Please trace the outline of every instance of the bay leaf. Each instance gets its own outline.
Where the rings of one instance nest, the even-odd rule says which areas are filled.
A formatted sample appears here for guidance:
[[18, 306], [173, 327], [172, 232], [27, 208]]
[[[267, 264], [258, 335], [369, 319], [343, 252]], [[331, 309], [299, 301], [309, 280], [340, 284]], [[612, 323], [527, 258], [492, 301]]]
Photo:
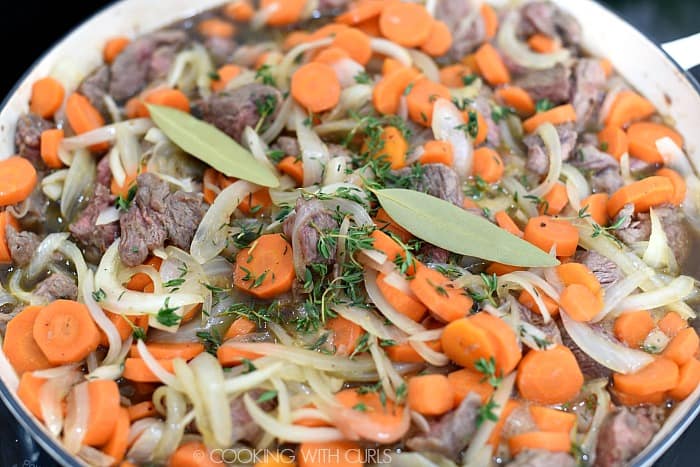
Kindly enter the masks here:
[[280, 184], [277, 176], [267, 167], [256, 160], [250, 152], [241, 146], [232, 138], [214, 126], [196, 118], [187, 113], [169, 107], [153, 105], [147, 105], [152, 119], [158, 128], [170, 139], [185, 152], [208, 164], [215, 169], [227, 176], [245, 180], [266, 187], [276, 187]]
[[559, 265], [559, 261], [535, 246], [509, 233], [481, 217], [473, 214], [444, 200], [414, 190], [398, 189], [385, 189], [375, 191], [376, 196], [384, 209], [393, 220], [418, 238], [451, 252], [515, 266], [528, 267], [547, 267]]

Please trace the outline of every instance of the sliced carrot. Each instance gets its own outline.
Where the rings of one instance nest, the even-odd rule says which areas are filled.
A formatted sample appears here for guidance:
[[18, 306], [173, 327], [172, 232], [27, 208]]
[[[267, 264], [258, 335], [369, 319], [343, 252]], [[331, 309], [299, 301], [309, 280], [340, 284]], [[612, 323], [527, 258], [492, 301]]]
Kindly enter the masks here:
[[477, 203], [472, 199], [468, 197], [465, 197], [462, 204], [463, 209], [481, 209]]
[[536, 33], [528, 38], [527, 42], [529, 46], [533, 51], [543, 54], [551, 53], [554, 52], [560, 48], [560, 45], [557, 40], [551, 37], [540, 33]]
[[130, 421], [134, 421], [149, 417], [154, 417], [158, 415], [158, 413], [152, 401], [145, 401], [138, 403], [132, 405], [127, 408], [127, 411]]
[[656, 359], [651, 363], [634, 373], [628, 374], [620, 374], [616, 373], [612, 376], [615, 388], [627, 394], [644, 396], [661, 391], [667, 391], [673, 389], [676, 385], [679, 375], [679, 370], [678, 366], [674, 361], [667, 358], [660, 357]]
[[530, 414], [538, 429], [542, 431], [553, 432], [560, 432], [569, 434], [576, 424], [577, 419], [576, 414], [563, 411], [551, 408], [532, 405], [534, 406], [530, 406]]
[[362, 32], [371, 37], [378, 38], [382, 36], [379, 24], [379, 18], [375, 17], [359, 23], [354, 26]]
[[382, 64], [382, 68], [381, 72], [382, 76], [386, 76], [390, 74], [399, 69], [408, 68], [404, 64], [397, 60], [389, 57], [388, 57], [383, 60]]
[[310, 41], [311, 34], [305, 31], [293, 31], [286, 36], [283, 43], [282, 48], [284, 51], [288, 51], [297, 46]]
[[[405, 407], [382, 397], [378, 391], [361, 393], [355, 389], [345, 389], [335, 393], [335, 398], [343, 407], [354, 411], [353, 416], [355, 420], [354, 430], [359, 436], [371, 441], [380, 442], [385, 439], [400, 437], [406, 430], [402, 423]], [[363, 410], [358, 410], [358, 405], [361, 405]]]
[[402, 242], [407, 243], [413, 237], [410, 233], [393, 220], [383, 208], [379, 208], [374, 218], [374, 221], [378, 229], [389, 232], [399, 238]]
[[486, 272], [489, 274], [495, 274], [498, 276], [504, 275], [512, 272], [524, 270], [524, 268], [516, 266], [508, 265], [496, 262], [492, 262], [487, 268]]
[[52, 365], [62, 365], [82, 361], [88, 354], [96, 349], [99, 344], [100, 336], [98, 329], [94, 322], [86, 305], [70, 300], [56, 300], [39, 311], [33, 326], [33, 335], [37, 344]]
[[576, 250], [578, 244], [579, 236], [578, 230], [568, 221], [561, 219], [554, 219], [547, 216], [540, 216], [529, 219], [524, 231], [524, 239], [548, 253], [555, 247], [557, 256], [573, 256]]
[[524, 234], [523, 232], [512, 219], [505, 211], [497, 211], [494, 216], [498, 226], [510, 233], [518, 237], [522, 238]]
[[497, 344], [495, 357], [496, 367], [499, 373], [508, 374], [516, 367], [522, 356], [517, 336], [510, 326], [509, 326], [501, 319], [485, 312], [479, 312], [467, 318], [474, 324], [488, 332], [492, 339]]
[[615, 321], [613, 331], [617, 339], [624, 343], [629, 347], [634, 348], [639, 348], [642, 344], [648, 335], [656, 326], [652, 317], [648, 311], [628, 311], [621, 314]]
[[441, 374], [416, 375], [408, 380], [408, 391], [407, 402], [409, 407], [413, 410], [424, 415], [433, 416], [441, 415], [447, 412], [453, 408], [454, 397], [452, 388], [447, 377]]
[[[124, 370], [122, 375], [125, 379], [136, 382], [149, 383], [153, 383], [160, 382], [160, 379], [152, 372], [143, 359], [130, 357], [125, 359], [124, 366]], [[166, 371], [174, 372], [172, 360], [157, 360], [157, 363], [161, 365]]]
[[52, 169], [59, 169], [63, 166], [63, 162], [59, 159], [58, 150], [61, 142], [64, 138], [64, 131], [61, 129], [50, 129], [42, 132], [41, 134], [40, 151], [42, 159], [47, 166]]
[[200, 22], [197, 27], [198, 32], [204, 36], [209, 37], [231, 38], [235, 33], [235, 28], [231, 23], [219, 18], [209, 18]]
[[293, 156], [288, 156], [281, 160], [277, 167], [280, 171], [294, 179], [298, 186], [302, 186], [304, 178], [303, 167], [303, 161]]
[[[105, 310], [105, 314], [110, 321], [114, 324], [122, 341], [128, 337], [132, 332], [132, 328], [130, 322], [133, 323], [134, 318], [116, 313], [112, 313]], [[100, 345], [108, 348], [109, 344], [106, 334], [100, 329]]]
[[667, 313], [661, 318], [657, 324], [660, 330], [670, 337], [674, 337], [683, 329], [688, 328], [688, 322], [677, 313], [672, 311]]
[[342, 317], [338, 316], [327, 321], [326, 326], [333, 334], [333, 343], [335, 350], [335, 354], [341, 356], [349, 356], [354, 352], [357, 343], [364, 331], [360, 326]]
[[354, 2], [350, 4], [346, 12], [336, 17], [335, 21], [342, 24], [355, 25], [377, 17], [381, 14], [384, 4], [384, 0], [369, 0], [371, 1], [358, 2]]
[[119, 407], [117, 420], [113, 432], [110, 436], [108, 442], [102, 447], [102, 451], [116, 461], [117, 463], [124, 459], [128, 446], [130, 426], [130, 419], [128, 410], [123, 407]]
[[337, 46], [331, 46], [321, 50], [313, 59], [313, 61], [326, 64], [331, 65], [343, 59], [350, 58], [350, 56], [346, 50]]
[[664, 350], [662, 355], [667, 358], [674, 361], [679, 367], [690, 361], [698, 351], [700, 344], [700, 340], [694, 328], [686, 328], [679, 331], [671, 340]]
[[317, 29], [313, 32], [309, 38], [311, 42], [326, 38], [332, 38], [340, 32], [348, 28], [346, 25], [340, 24], [331, 23], [323, 26]]
[[652, 207], [670, 202], [674, 195], [674, 186], [669, 178], [661, 176], [651, 176], [632, 183], [621, 188], [610, 196], [607, 206], [608, 215], [612, 219], [627, 204], [631, 203], [634, 204], [635, 212], [646, 212]]
[[269, 208], [273, 205], [268, 189], [264, 188], [252, 193], [245, 197], [238, 207], [244, 214], [248, 216], [261, 215]]
[[467, 369], [462, 369], [448, 373], [447, 378], [451, 386], [454, 397], [454, 406], [458, 406], [470, 392], [477, 393], [481, 398], [483, 405], [487, 402], [493, 394], [494, 390], [493, 386], [489, 384], [485, 376], [481, 373]]
[[650, 163], [664, 163], [663, 157], [659, 152], [656, 146], [656, 141], [663, 138], [668, 137], [681, 149], [684, 143], [682, 136], [676, 131], [665, 125], [652, 122], [638, 122], [630, 125], [627, 131], [627, 136], [629, 143], [629, 155]]
[[299, 20], [306, 4], [305, 0], [260, 0], [260, 9], [272, 11], [267, 20], [267, 24], [273, 26], [283, 26], [295, 23]]
[[384, 8], [381, 13], [379, 25], [382, 34], [391, 41], [405, 47], [417, 47], [425, 43], [430, 37], [434, 21], [423, 5], [408, 3], [392, 3]]
[[415, 321], [419, 322], [424, 317], [427, 310], [426, 306], [422, 303], [414, 296], [409, 295], [392, 286], [385, 281], [385, 275], [380, 273], [377, 279], [377, 285], [383, 296], [396, 310]]
[[489, 183], [495, 183], [499, 181], [503, 175], [505, 169], [503, 161], [498, 153], [494, 150], [488, 147], [482, 147], [475, 150], [473, 154], [473, 174], [480, 177], [485, 181]]
[[632, 121], [643, 120], [654, 114], [656, 110], [651, 102], [633, 91], [622, 91], [617, 95], [609, 112], [605, 119], [605, 126], [623, 127]]
[[613, 74], [614, 70], [613, 66], [611, 61], [607, 59], [602, 59], [599, 61], [601, 68], [602, 66], [606, 78], [608, 78]]
[[291, 290], [295, 277], [294, 266], [292, 256], [292, 248], [281, 234], [269, 234], [259, 237], [249, 248], [241, 249], [236, 258], [236, 268], [234, 274], [234, 285], [239, 288], [259, 298], [267, 299]]
[[9, 224], [17, 231], [21, 229], [18, 222], [9, 211], [0, 211], [0, 264], [8, 264], [13, 263], [6, 236], [6, 229]]
[[484, 22], [486, 34], [486, 39], [489, 40], [495, 37], [499, 24], [499, 20], [498, 15], [492, 6], [487, 3], [483, 3], [480, 10], [481, 16]]
[[448, 88], [438, 83], [425, 79], [420, 79], [414, 83], [406, 97], [408, 107], [409, 117], [415, 122], [427, 127], [431, 126], [434, 104], [438, 98], [451, 99], [450, 93]]
[[538, 127], [544, 123], [549, 123], [556, 125], [576, 121], [576, 112], [571, 104], [565, 104], [543, 112], [538, 113], [523, 122], [523, 128], [527, 133], [531, 133], [537, 130]]
[[88, 386], [89, 402], [89, 412], [87, 426], [82, 443], [92, 446], [101, 446], [108, 442], [114, 431], [116, 425], [120, 416], [120, 395], [117, 384], [111, 380], [92, 380], [87, 382]]
[[556, 432], [534, 431], [512, 436], [508, 441], [510, 452], [513, 457], [517, 456], [521, 451], [528, 450], [544, 450], [552, 452], [569, 452], [571, 449], [571, 441], [569, 433]]
[[298, 462], [299, 467], [324, 467], [328, 466], [339, 467], [360, 467], [364, 465], [363, 458], [363, 451], [357, 443], [350, 441], [331, 441], [329, 442], [304, 442], [299, 445], [296, 458]]
[[462, 64], [453, 64], [440, 69], [440, 83], [450, 88], [460, 88], [465, 86], [465, 78], [472, 75], [472, 70], [468, 67]]
[[[525, 306], [537, 314], [542, 314], [536, 302], [530, 293], [524, 290], [520, 294], [518, 298], [519, 303]], [[544, 303], [547, 310], [552, 317], [557, 316], [559, 311], [559, 305], [556, 301], [545, 294], [540, 289], [536, 289], [540, 297]]]
[[41, 421], [44, 421], [40, 401], [40, 391], [47, 379], [34, 376], [30, 371], [22, 373], [17, 390], [17, 397], [22, 401], [25, 406], [35, 417]]
[[[152, 284], [151, 278], [146, 274], [138, 273], [132, 276], [126, 286], [127, 289], [135, 291], [144, 291], [144, 289], [147, 285]], [[162, 259], [156, 256], [150, 256], [144, 263], [145, 266], [151, 266], [158, 271], [159, 271], [162, 263]]]
[[485, 43], [476, 51], [474, 56], [478, 68], [481, 75], [490, 85], [494, 86], [506, 84], [511, 81], [511, 76], [498, 51], [489, 43]]
[[355, 28], [345, 28], [336, 34], [332, 44], [333, 46], [338, 47], [346, 51], [352, 59], [362, 65], [366, 65], [372, 57], [372, 50], [369, 37], [363, 32]]
[[57, 80], [51, 77], [45, 77], [34, 82], [32, 89], [32, 93], [30, 103], [30, 111], [44, 118], [48, 118], [52, 117], [62, 104], [65, 96], [65, 90], [62, 84]]
[[420, 47], [422, 51], [431, 56], [436, 57], [442, 56], [448, 52], [452, 46], [453, 40], [452, 34], [448, 26], [442, 21], [437, 20], [433, 22], [430, 34], [428, 40], [421, 45]]
[[550, 191], [543, 196], [544, 203], [541, 204], [539, 208], [540, 214], [553, 215], [557, 215], [561, 213], [568, 204], [568, 195], [566, 187], [564, 184], [559, 182], [554, 185]]
[[247, 318], [243, 317], [239, 317], [231, 324], [224, 336], [224, 340], [242, 336], [255, 332], [257, 329], [257, 325], [252, 321]]
[[492, 448], [493, 453], [495, 454], [499, 446], [504, 425], [513, 411], [521, 406], [521, 402], [513, 399], [509, 399], [503, 408], [501, 414], [492, 431], [487, 442]]
[[601, 312], [604, 304], [600, 294], [594, 294], [589, 288], [584, 285], [578, 284], [572, 284], [565, 287], [560, 297], [559, 303], [562, 309], [566, 311], [569, 316], [576, 321], [587, 322], [594, 318], [597, 314]]
[[559, 278], [565, 286], [576, 284], [582, 285], [589, 289], [594, 294], [598, 294], [601, 290], [601, 285], [597, 278], [584, 264], [571, 262], [556, 266], [556, 271]]
[[103, 58], [106, 64], [111, 64], [131, 42], [129, 38], [124, 36], [119, 36], [108, 39], [103, 48]]
[[495, 94], [505, 105], [516, 110], [520, 116], [526, 117], [534, 114], [536, 109], [535, 102], [525, 89], [515, 86], [506, 86], [496, 90]]
[[180, 445], [170, 457], [168, 461], [168, 467], [214, 467], [222, 465], [215, 461], [212, 455], [204, 443], [200, 441], [190, 441]]
[[669, 391], [669, 395], [674, 399], [678, 401], [682, 400], [689, 396], [697, 387], [700, 382], [700, 361], [694, 358], [692, 358], [680, 367], [678, 381], [675, 387]]
[[224, 8], [224, 14], [228, 17], [235, 21], [243, 22], [247, 22], [251, 20], [254, 16], [255, 12], [251, 4], [248, 0], [236, 0], [227, 4]]
[[578, 395], [583, 385], [584, 379], [576, 359], [570, 349], [562, 345], [558, 345], [548, 350], [530, 350], [521, 361], [516, 379], [516, 383], [521, 396], [526, 399], [538, 403], [548, 405], [563, 403], [569, 401]]
[[[229, 82], [240, 74], [242, 70], [240, 66], [229, 64], [221, 67], [217, 70], [217, 79], [211, 81], [211, 87], [214, 92], [219, 92], [224, 90]], [[188, 108], [186, 111], [189, 112], [189, 103]]]
[[125, 112], [128, 118], [132, 119], [139, 118], [147, 118], [151, 116], [147, 108], [142, 99], [135, 97], [128, 100], [125, 106]]
[[410, 282], [411, 289], [418, 299], [425, 304], [434, 316], [444, 322], [451, 322], [467, 315], [473, 304], [473, 300], [463, 289], [454, 287], [450, 280], [439, 272], [431, 269], [426, 266], [419, 263], [416, 268], [415, 277]]
[[488, 361], [492, 358], [495, 358], [498, 344], [489, 332], [470, 320], [464, 318], [453, 321], [445, 327], [441, 340], [444, 354], [451, 360], [463, 367], [476, 370], [476, 362], [482, 359]]
[[0, 161], [0, 206], [6, 206], [18, 203], [28, 198], [36, 186], [38, 178], [36, 170], [27, 159], [17, 156], [13, 156]]
[[65, 110], [68, 121], [72, 129], [78, 134], [82, 134], [105, 125], [104, 119], [100, 113], [90, 102], [86, 97], [78, 93], [73, 93], [67, 100]]
[[237, 365], [244, 361], [244, 359], [251, 360], [261, 357], [261, 355], [253, 352], [237, 349], [230, 346], [222, 345], [217, 350], [217, 358], [220, 364], [224, 367], [229, 367]]
[[679, 173], [672, 169], [668, 168], [662, 168], [655, 172], [654, 176], [660, 176], [668, 178], [671, 182], [674, 188], [674, 192], [670, 202], [679, 207], [685, 199], [687, 191], [687, 186], [685, 180]]
[[[205, 351], [203, 344], [196, 342], [168, 343], [149, 342], [146, 346], [151, 355], [156, 359], [161, 360], [180, 358], [186, 360], [190, 360]], [[135, 358], [140, 358], [141, 356], [136, 345], [132, 345], [130, 351], [129, 356]]]
[[[310, 112], [317, 113], [332, 109], [339, 102], [341, 89], [340, 83], [334, 70], [327, 64], [311, 62], [302, 66], [293, 74], [291, 84], [291, 92], [293, 97]], [[318, 92], [318, 89], [323, 89], [325, 92]]]
[[408, 149], [408, 143], [399, 129], [392, 126], [385, 126], [380, 135], [381, 144], [381, 148], [371, 155], [371, 158], [380, 159], [390, 164], [392, 170], [398, 170], [406, 166], [406, 156]]
[[419, 74], [415, 69], [407, 67], [401, 67], [389, 73], [376, 83], [373, 92], [373, 104], [378, 113], [385, 115], [397, 113], [401, 97], [412, 82], [418, 78]]
[[[420, 356], [410, 344], [404, 342], [390, 346], [384, 349], [387, 355], [391, 361], [402, 363], [424, 363], [424, 359]], [[428, 341], [424, 343], [431, 349], [436, 352], [442, 352], [442, 344], [438, 339], [436, 341]]]
[[629, 148], [627, 134], [619, 127], [613, 126], [606, 127], [598, 133], [598, 140], [603, 151], [614, 156], [618, 161], [623, 154], [628, 152]]
[[581, 201], [581, 207], [586, 209], [586, 214], [589, 214], [594, 222], [601, 226], [607, 225], [608, 221], [607, 207], [609, 196], [607, 193], [597, 193], [593, 194]]
[[480, 72], [477, 61], [476, 62], [475, 54], [470, 54], [466, 56], [461, 60], [462, 64], [466, 66], [471, 70], [478, 74]]
[[148, 94], [145, 100], [146, 102], [151, 104], [169, 107], [188, 113], [190, 112], [190, 105], [189, 100], [185, 94], [181, 91], [176, 89], [169, 89], [166, 88], [153, 91]]
[[386, 255], [389, 261], [395, 261], [399, 257], [403, 257], [405, 253], [404, 249], [395, 240], [385, 233], [380, 230], [375, 230], [369, 235], [373, 240], [373, 249], [374, 249]]
[[660, 405], [667, 401], [666, 391], [660, 391], [645, 395], [633, 395], [627, 394], [614, 388], [610, 389], [611, 394], [617, 402], [623, 405], [632, 407], [644, 404]]
[[421, 164], [427, 164], [440, 163], [446, 165], [451, 166], [454, 158], [452, 144], [449, 142], [432, 140], [425, 143], [423, 147], [423, 153], [420, 157]]
[[[477, 117], [477, 126], [478, 130], [477, 134], [474, 138], [473, 145], [477, 146], [485, 142], [488, 136], [488, 125], [482, 114], [478, 111], [474, 111]], [[470, 118], [468, 110], [465, 114], [465, 120], [469, 121]]]

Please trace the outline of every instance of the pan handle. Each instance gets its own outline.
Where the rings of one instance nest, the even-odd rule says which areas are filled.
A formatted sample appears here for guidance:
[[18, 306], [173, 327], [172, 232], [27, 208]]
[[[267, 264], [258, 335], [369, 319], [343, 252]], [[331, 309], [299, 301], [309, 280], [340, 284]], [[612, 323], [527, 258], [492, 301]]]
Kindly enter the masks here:
[[660, 46], [684, 69], [687, 70], [695, 66], [700, 65], [700, 33], [698, 33], [693, 35], [665, 43]]

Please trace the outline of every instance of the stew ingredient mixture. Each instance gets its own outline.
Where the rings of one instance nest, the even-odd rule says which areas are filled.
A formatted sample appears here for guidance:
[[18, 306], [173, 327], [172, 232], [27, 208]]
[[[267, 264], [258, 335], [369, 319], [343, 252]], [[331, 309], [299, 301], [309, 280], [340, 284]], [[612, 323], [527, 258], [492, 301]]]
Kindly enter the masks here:
[[506, 466], [624, 466], [649, 444], [671, 410], [694, 391], [700, 381], [699, 338], [693, 323], [697, 284], [684, 267], [700, 223], [700, 183], [684, 151], [684, 140], [654, 106], [617, 75], [607, 60], [584, 55], [578, 21], [549, 2], [533, 1], [498, 10], [477, 1], [319, 0], [239, 0], [137, 38], [115, 37], [104, 43], [104, 64], [85, 77], [66, 60], [33, 85], [29, 111], [16, 122], [16, 154], [0, 162], [0, 299], [4, 355], [17, 375], [9, 381], [26, 407], [68, 451], [92, 465], [289, 465]]

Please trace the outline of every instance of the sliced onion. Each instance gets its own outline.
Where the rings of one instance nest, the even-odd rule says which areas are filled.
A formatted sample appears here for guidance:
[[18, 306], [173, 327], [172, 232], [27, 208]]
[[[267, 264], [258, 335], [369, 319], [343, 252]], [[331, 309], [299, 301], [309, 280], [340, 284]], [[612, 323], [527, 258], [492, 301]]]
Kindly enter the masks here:
[[322, 204], [332, 211], [338, 209], [342, 212], [350, 215], [354, 223], [359, 226], [365, 226], [374, 225], [374, 223], [367, 211], [363, 206], [356, 202], [340, 198], [335, 198], [327, 200], [322, 200]]
[[243, 140], [250, 151], [256, 160], [270, 169], [273, 173], [278, 174], [277, 168], [269, 159], [267, 155], [268, 148], [264, 141], [260, 137], [255, 130], [250, 127], [245, 127], [243, 134]]
[[660, 220], [653, 208], [649, 210], [651, 226], [651, 232], [646, 250], [644, 252], [642, 259], [651, 267], [658, 270], [664, 268], [671, 274], [676, 274], [678, 271], [678, 265], [674, 254], [668, 242], [667, 237]]
[[108, 343], [108, 351], [102, 363], [104, 365], [110, 365], [117, 362], [117, 356], [121, 353], [122, 341], [119, 331], [113, 322], [108, 318], [103, 310], [92, 296], [95, 290], [93, 272], [88, 269], [85, 279], [81, 285], [83, 302], [87, 307], [90, 314], [93, 320], [106, 336]]
[[627, 89], [627, 85], [622, 82], [613, 82], [605, 96], [598, 114], [598, 121], [601, 126], [605, 126], [605, 124], [607, 117], [619, 94], [623, 91]]
[[[206, 414], [209, 426], [213, 435], [212, 443], [207, 444], [223, 447], [227, 447], [232, 437], [233, 429], [231, 416], [226, 416], [230, 410], [228, 400], [225, 393], [225, 386], [223, 369], [216, 358], [210, 354], [205, 352], [194, 358], [189, 364], [194, 374], [199, 393], [204, 406], [203, 409]], [[205, 435], [205, 442], [208, 441]], [[198, 418], [198, 426], [200, 421]]]
[[391, 340], [400, 343], [406, 340], [406, 335], [395, 326], [387, 324], [380, 318], [372, 312], [364, 308], [355, 307], [343, 305], [339, 305], [332, 308], [334, 312], [346, 319], [356, 324], [369, 333], [384, 340]]
[[648, 280], [650, 276], [649, 271], [641, 270], [629, 275], [609, 287], [605, 290], [604, 301], [604, 306], [600, 313], [593, 318], [592, 322], [596, 323], [602, 320], [612, 311], [617, 308], [621, 301], [638, 289], [642, 284]]
[[[61, 169], [63, 170], [58, 170], [43, 178], [41, 182], [43, 192], [47, 197], [53, 201], [59, 200], [62, 194], [64, 183], [68, 173], [68, 169]], [[20, 218], [27, 214], [25, 212], [15, 216]]]
[[510, 282], [519, 286], [530, 294], [538, 307], [538, 308], [545, 324], [551, 321], [551, 316], [544, 302], [539, 293], [535, 288], [538, 288], [547, 295], [558, 302], [560, 296], [553, 287], [541, 278], [530, 272], [526, 271], [516, 271], [516, 272], [505, 274], [499, 278], [499, 282], [503, 284]]
[[625, 310], [634, 309], [651, 309], [666, 306], [685, 299], [695, 291], [695, 279], [688, 276], [680, 276], [675, 278], [667, 285], [652, 291], [631, 295], [625, 298], [616, 306], [615, 310], [620, 312]]
[[124, 126], [135, 134], [140, 135], [144, 134], [153, 127], [153, 122], [148, 118], [140, 118], [101, 127], [74, 137], [65, 138], [61, 143], [61, 148], [70, 151], [78, 149], [86, 148], [93, 145], [106, 142], [112, 144], [116, 139], [116, 130], [117, 126]]
[[512, 176], [507, 176], [502, 179], [502, 184], [514, 198], [517, 196], [516, 204], [522, 212], [526, 214], [528, 218], [536, 217], [538, 213], [536, 206], [527, 198], [528, 192], [522, 184]]
[[177, 54], [166, 79], [168, 87], [172, 88], [176, 87], [184, 92], [189, 94], [197, 88], [201, 97], [207, 97], [211, 92], [211, 72], [214, 71], [214, 66], [205, 46], [195, 42], [190, 49], [181, 51]]
[[588, 455], [591, 462], [596, 461], [594, 459], [599, 432], [602, 425], [611, 409], [610, 396], [606, 389], [608, 383], [607, 379], [599, 379], [587, 383], [583, 391], [596, 397], [596, 408], [591, 421], [590, 427], [586, 433], [581, 444], [581, 448], [584, 453]]
[[[224, 383], [224, 389], [227, 394], [237, 394], [242, 393], [258, 386], [283, 370], [285, 364], [279, 361], [268, 366], [263, 367], [259, 364], [257, 370], [253, 372], [247, 373], [226, 379]], [[256, 360], [256, 365], [259, 363]], [[226, 347], [228, 344], [224, 344]]]
[[148, 368], [162, 383], [172, 387], [177, 390], [181, 390], [181, 386], [175, 376], [171, 373], [163, 368], [157, 360], [152, 355], [143, 341], [144, 340], [137, 340], [137, 347], [140, 357], [143, 359], [144, 363]]
[[308, 186], [318, 183], [322, 180], [323, 169], [329, 158], [329, 151], [325, 144], [315, 132], [305, 124], [306, 117], [299, 106], [295, 104], [294, 116], [295, 128], [302, 156], [304, 172], [304, 178], [303, 185]]
[[61, 244], [67, 240], [70, 235], [69, 233], [54, 233], [46, 236], [38, 246], [34, 252], [31, 260], [25, 271], [25, 277], [30, 281], [36, 280], [43, 272], [47, 271], [49, 264], [53, 261], [53, 257], [55, 253], [59, 248]]
[[[575, 190], [578, 200], [583, 200], [591, 194], [590, 187], [586, 179], [579, 170], [570, 164], [564, 163], [561, 169], [561, 174], [567, 179], [567, 187], [569, 182]], [[580, 208], [574, 208], [577, 210]]]
[[510, 11], [504, 18], [496, 39], [499, 49], [507, 56], [516, 63], [527, 68], [541, 70], [548, 69], [569, 59], [570, 53], [568, 49], [563, 48], [554, 52], [545, 54], [533, 52], [528, 45], [519, 40], [517, 36], [517, 30], [520, 19], [518, 12]]
[[[665, 165], [676, 171], [684, 177], [695, 175], [695, 172], [686, 153], [669, 137], [665, 137], [657, 140], [655, 143], [658, 152], [662, 155]], [[700, 167], [700, 159], [692, 161], [696, 167]], [[692, 150], [690, 154], [695, 154]]]
[[368, 340], [368, 346], [370, 354], [375, 364], [376, 369], [379, 376], [379, 380], [388, 398], [395, 401], [396, 399], [396, 390], [400, 385], [404, 384], [403, 378], [398, 374], [382, 348], [378, 344], [376, 336], [371, 336]]
[[[130, 431], [129, 438], [134, 440], [126, 456], [129, 460], [138, 463], [146, 463], [151, 462], [153, 458], [153, 454], [158, 443], [161, 439], [164, 428], [164, 422], [154, 419], [143, 419], [137, 421], [132, 425], [131, 430], [135, 432], [134, 428], [138, 428], [142, 431], [133, 439]], [[147, 422], [137, 426], [141, 422]]]
[[394, 271], [384, 276], [383, 281], [392, 287], [413, 298], [416, 298], [412, 290], [411, 290], [409, 282], [402, 275], [395, 271]]
[[408, 52], [412, 59], [415, 67], [419, 69], [425, 77], [434, 82], [440, 82], [440, 77], [439, 70], [433, 59], [426, 54], [415, 49], [409, 49]]
[[389, 40], [378, 38], [371, 38], [370, 43], [373, 52], [377, 54], [384, 55], [395, 59], [403, 65], [407, 67], [411, 67], [413, 63], [411, 56], [407, 50], [401, 46]]
[[626, 152], [621, 155], [620, 160], [620, 169], [622, 178], [625, 186], [635, 182], [635, 178], [631, 176], [630, 161], [630, 155]]
[[563, 162], [561, 144], [557, 131], [551, 123], [545, 123], [539, 126], [537, 131], [546, 146], [549, 157], [549, 168], [548, 173], [544, 181], [538, 186], [531, 190], [529, 194], [534, 196], [541, 197], [547, 194], [552, 189], [554, 185], [558, 183], [561, 175]]
[[294, 103], [294, 102], [291, 96], [285, 99], [279, 109], [275, 118], [261, 136], [264, 141], [269, 144], [277, 138], [284, 128], [289, 118], [290, 118]]
[[566, 331], [579, 348], [591, 358], [600, 364], [618, 373], [627, 374], [636, 372], [654, 360], [653, 356], [639, 350], [633, 349], [618, 343], [614, 342], [603, 333], [595, 330], [587, 324], [575, 321], [564, 311], [560, 310], [561, 319]]
[[[44, 422], [48, 429], [54, 436], [58, 437], [63, 429], [64, 415], [64, 408], [62, 403], [64, 399], [68, 394], [73, 385], [84, 379], [82, 373], [77, 371], [75, 367], [68, 367], [69, 371], [51, 378], [44, 383], [39, 391], [39, 404], [42, 417]], [[37, 378], [42, 376], [35, 375]]]
[[[324, 123], [329, 125], [338, 124], [338, 122], [344, 122], [346, 121], [337, 119], [344, 116], [351, 111], [357, 111], [363, 107], [367, 106], [371, 101], [373, 88], [368, 84], [356, 84], [353, 77], [353, 83], [342, 90], [339, 103], [330, 111], [324, 119]], [[347, 133], [357, 126], [358, 122], [353, 119], [349, 119], [349, 128], [344, 128]], [[321, 127], [324, 125], [317, 125], [314, 130], [319, 134], [322, 134]]]
[[415, 341], [411, 339], [409, 342], [410, 346], [414, 349], [419, 356], [429, 364], [437, 367], [441, 367], [449, 364], [449, 358], [441, 352], [438, 352], [429, 347], [425, 342], [421, 341]]
[[377, 278], [377, 273], [370, 269], [365, 269], [364, 277], [365, 287], [370, 300], [385, 317], [399, 329], [408, 334], [413, 335], [422, 332], [426, 330], [423, 326], [409, 318], [395, 309], [384, 297], [378, 287], [376, 282]]
[[67, 403], [67, 412], [63, 437], [63, 443], [66, 450], [71, 454], [75, 454], [79, 451], [87, 429], [88, 418], [90, 409], [90, 402], [87, 382], [83, 382], [73, 387], [68, 396]]
[[94, 159], [90, 153], [86, 149], [81, 149], [76, 151], [72, 164], [65, 179], [60, 203], [60, 210], [62, 215], [65, 220], [72, 220], [77, 213], [78, 206], [83, 197], [93, 185], [96, 175], [96, 165]]
[[342, 88], [347, 88], [356, 84], [355, 77], [364, 71], [364, 67], [356, 61], [349, 58], [343, 58], [330, 64], [331, 68], [333, 68]]
[[117, 124], [115, 129], [116, 137], [116, 147], [118, 150], [122, 166], [128, 175], [135, 175], [138, 171], [140, 166], [141, 150], [140, 145], [135, 133], [130, 129], [128, 124]]
[[115, 181], [119, 186], [123, 186], [126, 180], [126, 173], [121, 159], [119, 150], [117, 146], [115, 146], [108, 152], [108, 160], [111, 173]]
[[100, 212], [95, 222], [95, 226], [107, 225], [119, 221], [120, 213], [118, 209], [114, 206], [109, 206]]
[[341, 156], [337, 156], [330, 159], [326, 167], [323, 179], [323, 185], [327, 185], [332, 184], [339, 183], [344, 181], [347, 175], [346, 171], [347, 169], [347, 163], [345, 157]]
[[106, 454], [99, 450], [89, 446], [81, 446], [77, 454], [78, 457], [85, 461], [88, 465], [98, 467], [109, 467], [115, 464], [116, 459]]
[[461, 126], [465, 123], [462, 114], [452, 102], [446, 99], [439, 98], [434, 104], [432, 123], [432, 128], [435, 139], [451, 143], [453, 149], [454, 159], [453, 165], [459, 176], [464, 179], [471, 174], [473, 152], [473, 148]]
[[278, 65], [275, 67], [274, 72], [275, 80], [282, 91], [288, 90], [288, 80], [292, 73], [292, 69], [300, 56], [306, 52], [328, 46], [333, 42], [333, 38], [324, 38], [316, 41], [302, 43], [294, 47], [286, 53]]
[[696, 175], [691, 175], [686, 178], [687, 193], [682, 205], [683, 212], [685, 215], [687, 221], [696, 233], [700, 233], [700, 180]]

